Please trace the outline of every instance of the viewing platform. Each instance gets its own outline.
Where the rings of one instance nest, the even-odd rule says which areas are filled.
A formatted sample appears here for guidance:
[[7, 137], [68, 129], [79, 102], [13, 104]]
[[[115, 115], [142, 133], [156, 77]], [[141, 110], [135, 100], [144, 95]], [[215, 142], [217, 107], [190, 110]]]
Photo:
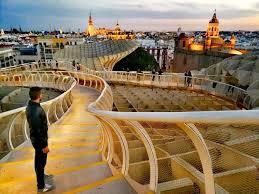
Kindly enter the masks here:
[[[12, 86], [41, 86], [63, 91], [60, 95], [51, 100], [41, 103], [47, 114], [49, 125], [49, 142], [50, 152], [46, 172], [55, 175], [54, 180], [57, 189], [50, 193], [164, 193], [179, 193], [186, 194], [193, 193], [256, 194], [259, 189], [258, 179], [259, 151], [259, 134], [258, 111], [254, 105], [254, 101], [243, 89], [205, 78], [192, 77], [192, 86], [187, 87], [184, 82], [185, 77], [178, 74], [157, 75], [104, 71], [96, 71], [85, 69], [74, 71], [70, 63], [60, 62], [59, 67], [63, 71], [54, 71], [47, 65], [31, 64], [31, 67], [25, 66], [2, 71], [0, 78], [1, 85]], [[31, 193], [36, 192], [36, 184], [33, 166], [33, 149], [30, 144], [28, 134], [28, 126], [25, 119], [24, 108], [19, 108], [0, 114], [1, 134], [1, 141], [0, 148], [2, 156], [0, 167], [0, 193]], [[21, 73], [20, 69], [30, 69]]]

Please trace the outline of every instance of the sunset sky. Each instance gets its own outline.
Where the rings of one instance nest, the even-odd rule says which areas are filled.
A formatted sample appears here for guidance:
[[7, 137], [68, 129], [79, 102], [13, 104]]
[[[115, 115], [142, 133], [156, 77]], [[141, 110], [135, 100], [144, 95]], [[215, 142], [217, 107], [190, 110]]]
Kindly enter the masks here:
[[215, 8], [216, 9], [220, 24], [221, 30], [259, 30], [259, 0], [168, 0], [164, 1], [158, 0], [103, 0], [94, 0], [92, 1], [86, 0], [0, 0], [0, 28], [21, 27], [24, 29], [30, 29], [45, 30], [62, 28], [64, 30], [76, 30], [79, 28], [85, 30], [89, 13], [91, 9], [94, 21], [96, 27], [114, 27], [117, 19], [123, 29], [131, 30], [144, 30], [149, 31], [153, 30], [166, 31], [176, 30], [180, 25], [185, 31], [194, 30], [205, 30], [209, 19], [211, 18]]

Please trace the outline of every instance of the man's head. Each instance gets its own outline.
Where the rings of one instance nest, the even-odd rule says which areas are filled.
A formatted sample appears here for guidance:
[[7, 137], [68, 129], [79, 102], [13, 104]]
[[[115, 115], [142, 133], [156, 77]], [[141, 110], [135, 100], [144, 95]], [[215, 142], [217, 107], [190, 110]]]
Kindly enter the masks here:
[[33, 102], [34, 101], [40, 102], [42, 99], [42, 92], [40, 87], [31, 87], [29, 93], [30, 98]]

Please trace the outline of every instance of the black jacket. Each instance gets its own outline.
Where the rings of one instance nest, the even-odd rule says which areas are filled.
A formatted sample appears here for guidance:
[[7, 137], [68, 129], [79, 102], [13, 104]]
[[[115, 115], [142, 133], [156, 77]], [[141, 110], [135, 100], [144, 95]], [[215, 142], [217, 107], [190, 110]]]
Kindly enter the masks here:
[[29, 126], [30, 132], [30, 137], [32, 144], [35, 148], [42, 149], [48, 146], [48, 129], [47, 118], [44, 109], [39, 105], [41, 104], [31, 101], [29, 101], [29, 102], [26, 109], [26, 115]]

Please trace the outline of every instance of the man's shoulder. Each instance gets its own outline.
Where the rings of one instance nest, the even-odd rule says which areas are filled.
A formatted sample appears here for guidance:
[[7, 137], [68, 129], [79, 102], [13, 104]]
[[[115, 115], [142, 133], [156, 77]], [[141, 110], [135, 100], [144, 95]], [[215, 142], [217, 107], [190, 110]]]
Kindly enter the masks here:
[[43, 114], [45, 115], [45, 111], [43, 107], [41, 105], [37, 107], [40, 109], [38, 110], [42, 113], [40, 114]]
[[32, 109], [32, 106], [29, 102], [26, 107], [26, 112]]
[[26, 111], [31, 111], [35, 112], [35, 113], [44, 111], [44, 110], [40, 105], [28, 104], [26, 108]]

